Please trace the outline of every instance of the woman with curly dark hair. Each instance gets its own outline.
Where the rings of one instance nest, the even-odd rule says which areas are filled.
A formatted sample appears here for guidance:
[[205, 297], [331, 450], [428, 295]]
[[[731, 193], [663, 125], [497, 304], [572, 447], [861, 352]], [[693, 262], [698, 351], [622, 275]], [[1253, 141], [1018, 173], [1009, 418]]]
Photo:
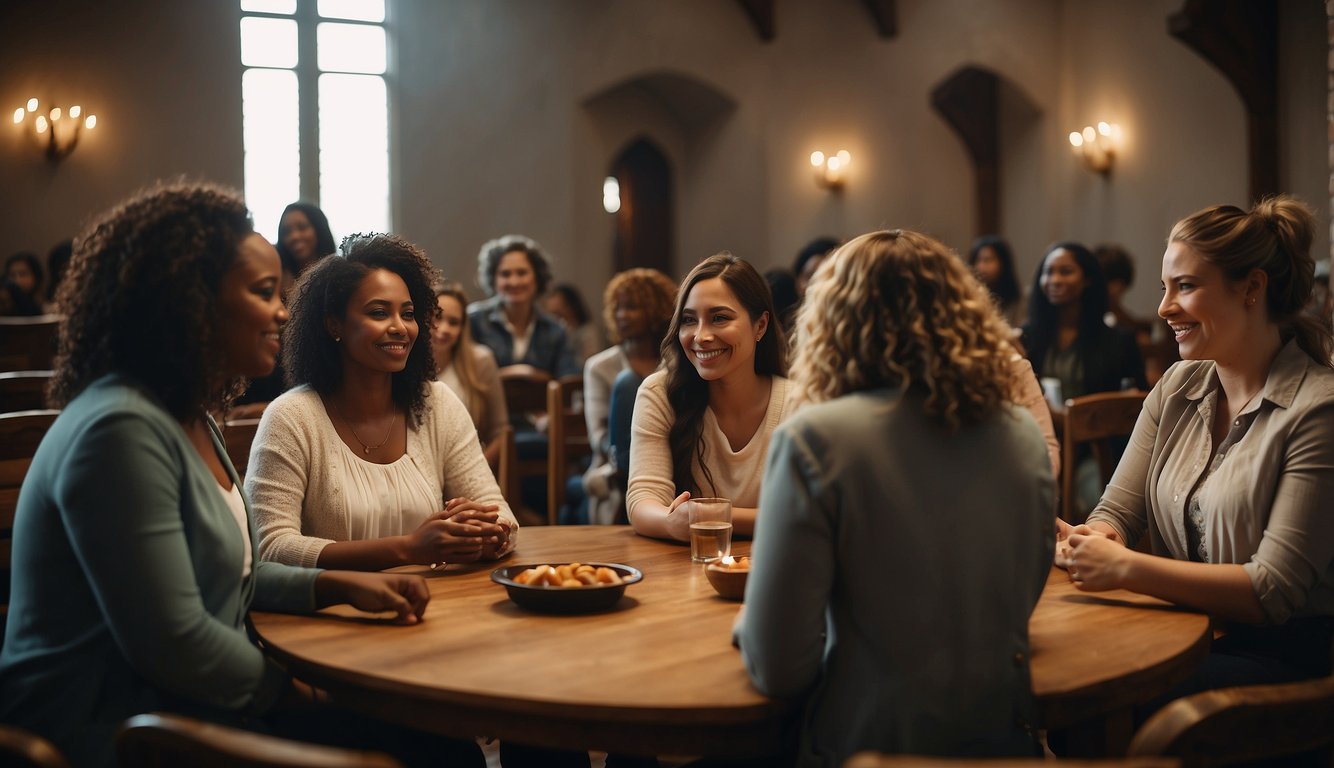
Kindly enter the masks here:
[[175, 185], [149, 190], [107, 213], [80, 241], [58, 299], [65, 312], [50, 396], [61, 412], [37, 451], [19, 497], [15, 522], [9, 619], [0, 660], [0, 721], [23, 726], [53, 741], [75, 765], [111, 764], [114, 731], [130, 715], [169, 709], [233, 723], [272, 714], [276, 703], [297, 691], [283, 670], [266, 659], [246, 633], [248, 609], [305, 611], [344, 601], [370, 611], [392, 610], [403, 624], [420, 620], [430, 595], [420, 577], [297, 569], [259, 561], [241, 487], [209, 412], [221, 407], [248, 377], [268, 374], [278, 352], [279, 330], [288, 317], [278, 293], [281, 270], [276, 252], [254, 229], [243, 201], [230, 192], [204, 185]]
[[723, 497], [732, 500], [732, 521], [736, 534], [749, 535], [753, 528], [764, 462], [771, 432], [791, 412], [786, 374], [786, 344], [766, 281], [750, 264], [726, 251], [703, 260], [688, 274], [679, 291], [672, 320], [661, 346], [664, 369], [650, 375], [640, 388], [634, 408], [627, 503], [631, 523], [639, 534], [688, 541], [690, 529], [682, 506], [693, 494]]
[[260, 535], [259, 550], [263, 559], [297, 565], [376, 570], [407, 564], [430, 564], [495, 559], [511, 549], [517, 524], [487, 465], [468, 411], [443, 382], [436, 381], [430, 339], [435, 322], [435, 270], [421, 249], [394, 235], [354, 235], [343, 241], [341, 254], [321, 260], [306, 273], [296, 287], [283, 365], [293, 389], [274, 401], [265, 412], [255, 438], [245, 489], [255, 505]]

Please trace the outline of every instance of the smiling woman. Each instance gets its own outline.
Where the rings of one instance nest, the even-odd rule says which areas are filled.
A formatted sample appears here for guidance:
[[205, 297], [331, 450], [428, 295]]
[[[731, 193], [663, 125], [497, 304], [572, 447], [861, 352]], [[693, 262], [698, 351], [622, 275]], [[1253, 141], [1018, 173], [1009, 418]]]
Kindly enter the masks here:
[[649, 376], [640, 388], [634, 410], [626, 507], [635, 530], [643, 535], [684, 540], [690, 535], [683, 505], [692, 495], [722, 496], [732, 500], [732, 523], [737, 534], [751, 534], [769, 437], [790, 410], [786, 378], [786, 344], [767, 283], [750, 264], [725, 251], [708, 258], [694, 268], [683, 283], [668, 333], [661, 344], [664, 369]]
[[433, 267], [420, 249], [393, 235], [356, 235], [344, 240], [341, 254], [321, 260], [297, 283], [284, 362], [292, 389], [269, 406], [257, 431], [246, 485], [259, 521], [261, 558], [287, 563], [377, 570], [398, 565], [472, 561], [499, 557], [513, 547], [517, 525], [489, 470], [468, 412], [446, 385], [437, 381], [429, 339], [436, 322]]

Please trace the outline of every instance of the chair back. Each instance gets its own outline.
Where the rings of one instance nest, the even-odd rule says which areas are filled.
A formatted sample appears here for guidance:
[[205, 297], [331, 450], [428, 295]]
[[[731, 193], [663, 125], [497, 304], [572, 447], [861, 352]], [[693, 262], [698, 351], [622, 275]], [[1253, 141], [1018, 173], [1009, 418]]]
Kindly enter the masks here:
[[0, 371], [0, 413], [43, 409], [47, 408], [45, 390], [53, 374], [51, 370]]
[[[906, 755], [890, 755], [871, 752], [862, 752], [851, 757], [843, 764], [843, 768], [1041, 768], [1054, 764], [1045, 758], [997, 758], [993, 757], [963, 758], [949, 758]], [[1060, 768], [1179, 768], [1181, 762], [1168, 758], [1128, 758], [1122, 759], [1074, 760], [1058, 760]]]
[[1129, 747], [1130, 756], [1164, 755], [1179, 758], [1185, 767], [1275, 763], [1286, 757], [1310, 758], [1305, 764], [1330, 766], [1334, 751], [1334, 676], [1292, 683], [1215, 689], [1177, 699], [1153, 715], [1136, 733]]
[[260, 420], [256, 418], [226, 421], [221, 429], [227, 453], [239, 477], [244, 480], [248, 465], [252, 445]]
[[496, 438], [499, 448], [495, 466], [492, 467], [498, 486], [507, 502], [516, 505], [519, 491], [516, 472], [517, 450], [513, 427], [507, 424], [502, 427], [500, 434]]
[[57, 331], [61, 315], [40, 315], [28, 317], [0, 317], [0, 371], [31, 370], [52, 369], [56, 346]]
[[11, 563], [13, 532], [19, 491], [38, 446], [59, 413], [55, 410], [34, 410], [0, 414], [0, 637], [3, 637], [3, 631], [7, 618], [11, 578]]
[[301, 743], [172, 714], [156, 713], [136, 715], [124, 723], [116, 738], [116, 751], [121, 768], [165, 768], [177, 766], [196, 768], [403, 768], [398, 761], [381, 753], [351, 750]]
[[498, 373], [502, 386], [508, 411], [513, 416], [520, 414], [541, 413], [547, 410], [547, 385], [551, 380], [551, 376], [543, 370], [524, 364], [502, 367]]
[[1126, 438], [1132, 433], [1147, 392], [1131, 390], [1120, 392], [1099, 393], [1066, 400], [1066, 410], [1062, 435], [1061, 498], [1060, 513], [1063, 519], [1073, 525], [1083, 522], [1084, 514], [1077, 509], [1075, 481], [1077, 448], [1082, 444], [1089, 444], [1098, 463], [1103, 485], [1110, 480], [1115, 468], [1115, 448], [1110, 441], [1116, 438]]
[[0, 765], [16, 768], [69, 768], [69, 764], [58, 750], [47, 740], [15, 726], [0, 724]]
[[[510, 487], [507, 491], [507, 500], [515, 514], [525, 520], [541, 522], [542, 509], [530, 509], [525, 505], [521, 491], [523, 479], [529, 477], [547, 477], [549, 440], [545, 434], [525, 426], [539, 424], [547, 410], [547, 385], [552, 379], [545, 371], [525, 364], [501, 367], [499, 375], [511, 423], [524, 429], [522, 437], [515, 433], [516, 448]], [[522, 442], [523, 455], [518, 449]]]
[[548, 481], [548, 524], [555, 525], [558, 521], [559, 511], [566, 498], [566, 482], [573, 472], [579, 472], [581, 464], [578, 460], [592, 454], [583, 407], [584, 378], [580, 375], [570, 375], [549, 382], [547, 390], [548, 435], [549, 441], [547, 477]]

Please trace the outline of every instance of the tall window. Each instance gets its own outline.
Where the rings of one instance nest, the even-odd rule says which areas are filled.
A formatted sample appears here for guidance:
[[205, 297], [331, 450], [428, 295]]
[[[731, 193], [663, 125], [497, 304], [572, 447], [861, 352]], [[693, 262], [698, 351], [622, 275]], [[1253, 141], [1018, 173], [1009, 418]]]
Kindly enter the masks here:
[[240, 0], [245, 194], [259, 233], [276, 240], [279, 216], [286, 205], [301, 198], [319, 203], [338, 237], [360, 231], [388, 231], [391, 227], [389, 184], [387, 69], [385, 0]]

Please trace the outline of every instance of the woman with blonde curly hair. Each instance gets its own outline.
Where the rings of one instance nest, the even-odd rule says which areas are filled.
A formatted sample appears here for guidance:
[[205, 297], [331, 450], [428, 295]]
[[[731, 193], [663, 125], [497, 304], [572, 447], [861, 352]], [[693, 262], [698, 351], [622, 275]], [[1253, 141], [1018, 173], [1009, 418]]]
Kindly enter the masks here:
[[1012, 353], [1006, 324], [964, 263], [934, 239], [909, 231], [882, 231], [859, 236], [833, 253], [819, 269], [798, 317], [800, 348], [791, 370], [800, 410], [777, 429], [770, 447], [753, 546], [754, 566], [737, 635], [751, 679], [767, 695], [787, 697], [809, 693], [797, 766], [836, 766], [859, 750], [948, 755], [1031, 755], [1028, 621], [1049, 572], [1053, 549], [1054, 485], [1041, 433], [1027, 413], [1012, 403]]

